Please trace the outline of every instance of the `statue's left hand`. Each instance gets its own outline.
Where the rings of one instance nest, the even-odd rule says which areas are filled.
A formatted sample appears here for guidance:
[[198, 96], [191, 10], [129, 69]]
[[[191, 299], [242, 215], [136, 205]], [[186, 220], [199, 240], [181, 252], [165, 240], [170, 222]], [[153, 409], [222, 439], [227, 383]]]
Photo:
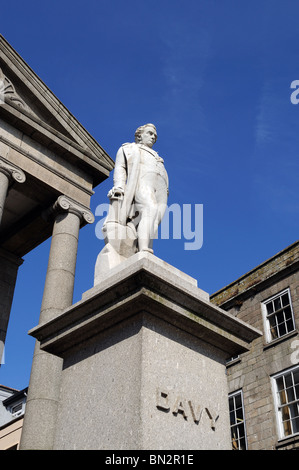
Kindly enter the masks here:
[[108, 198], [117, 197], [119, 198], [123, 196], [124, 194], [124, 192], [123, 188], [117, 187], [113, 187], [108, 193]]

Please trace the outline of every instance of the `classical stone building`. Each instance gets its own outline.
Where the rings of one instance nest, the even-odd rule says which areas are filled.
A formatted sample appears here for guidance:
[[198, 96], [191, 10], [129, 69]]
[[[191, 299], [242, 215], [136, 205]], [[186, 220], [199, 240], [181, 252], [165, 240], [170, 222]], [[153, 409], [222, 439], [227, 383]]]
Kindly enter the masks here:
[[[114, 164], [110, 157], [47, 87], [2, 36], [0, 36], [0, 358], [2, 356], [17, 274], [23, 256], [47, 239], [52, 236], [50, 255], [41, 311], [40, 322], [47, 321], [72, 303], [79, 230], [85, 224], [93, 222], [94, 218], [90, 210], [90, 199], [96, 186], [109, 176]], [[49, 430], [54, 420], [60, 379], [61, 363], [59, 359], [40, 351], [37, 343], [32, 366], [31, 385], [29, 389], [24, 427], [37, 427], [41, 421], [47, 423], [47, 429], [40, 429], [40, 441], [47, 447], [43, 439], [50, 436]], [[53, 375], [48, 379], [50, 370]]]
[[251, 325], [263, 331], [263, 336], [254, 340], [249, 351], [231, 359], [227, 365], [232, 439], [234, 448], [254, 450], [287, 449], [299, 449], [299, 340], [298, 336], [299, 316], [299, 242], [297, 241], [243, 276], [211, 296], [211, 301]]

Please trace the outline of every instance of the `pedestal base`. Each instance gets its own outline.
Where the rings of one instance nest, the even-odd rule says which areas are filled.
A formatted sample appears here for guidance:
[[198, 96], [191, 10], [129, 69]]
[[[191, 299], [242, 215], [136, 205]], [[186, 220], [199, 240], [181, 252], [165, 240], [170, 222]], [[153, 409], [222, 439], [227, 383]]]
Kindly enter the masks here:
[[84, 298], [53, 321], [32, 330], [31, 334], [38, 338], [43, 349], [64, 358], [59, 412], [55, 436], [55, 449], [125, 449], [130, 450], [231, 449], [225, 362], [228, 357], [246, 350], [253, 339], [259, 336], [259, 332], [211, 304], [206, 293], [198, 289], [194, 280], [150, 254], [136, 254], [100, 285], [84, 294]]

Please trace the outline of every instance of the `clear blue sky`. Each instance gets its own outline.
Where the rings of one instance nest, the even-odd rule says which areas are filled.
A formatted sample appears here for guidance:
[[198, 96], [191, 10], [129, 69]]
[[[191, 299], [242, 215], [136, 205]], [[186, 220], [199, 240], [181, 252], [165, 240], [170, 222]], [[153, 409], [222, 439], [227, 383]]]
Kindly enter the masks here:
[[[147, 122], [156, 123], [159, 137], [155, 149], [164, 157], [170, 181], [169, 204], [204, 204], [203, 247], [196, 251], [184, 251], [184, 240], [157, 240], [154, 247], [156, 255], [197, 279], [199, 287], [212, 294], [298, 239], [299, 106], [291, 103], [291, 82], [299, 79], [299, 4], [297, 0], [156, 0], [94, 0], [14, 1], [1, 4], [0, 32], [113, 159], [119, 146], [124, 142], [132, 141], [135, 128]], [[19, 272], [5, 350], [5, 363], [0, 369], [0, 383], [20, 389], [28, 385], [35, 340], [26, 334], [38, 321], [50, 245], [48, 241], [27, 256]], [[82, 293], [92, 287], [95, 260], [104, 243], [95, 237], [95, 224], [82, 229], [80, 235], [74, 301], [80, 300]], [[107, 200], [106, 195], [112, 184], [111, 178], [97, 188], [91, 204], [92, 210]]]

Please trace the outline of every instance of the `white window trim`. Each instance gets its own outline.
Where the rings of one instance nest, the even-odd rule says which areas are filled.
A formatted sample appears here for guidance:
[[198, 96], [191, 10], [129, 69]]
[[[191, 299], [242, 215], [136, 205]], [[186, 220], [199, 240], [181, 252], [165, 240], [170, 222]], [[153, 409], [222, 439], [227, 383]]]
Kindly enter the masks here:
[[[237, 395], [241, 395], [242, 407], [243, 415], [244, 433], [246, 449], [248, 449], [247, 434], [246, 426], [245, 411], [244, 405], [243, 390], [241, 389], [237, 390], [235, 392], [229, 393], [228, 398], [229, 398], [233, 397]], [[231, 425], [230, 427], [230, 432], [231, 430]]]
[[284, 335], [277, 337], [279, 338], [272, 339], [271, 336], [269, 321], [267, 319], [267, 311], [266, 304], [272, 300], [286, 293], [288, 293], [289, 298], [290, 302], [290, 307], [292, 315], [292, 317], [294, 325], [294, 330], [291, 331], [295, 331], [296, 328], [294, 315], [292, 303], [291, 293], [289, 288], [287, 288], [268, 298], [262, 302], [262, 312], [265, 335], [265, 338], [267, 343], [271, 343], [278, 340], [291, 333], [292, 332], [288, 332]]
[[286, 375], [294, 370], [299, 369], [298, 365], [295, 366], [290, 368], [276, 374], [271, 377], [272, 393], [273, 393], [275, 410], [276, 423], [278, 432], [278, 440], [285, 440], [299, 435], [299, 433], [295, 433], [287, 436], [284, 435], [282, 419], [279, 415], [280, 414], [279, 409], [280, 405], [278, 400], [278, 396], [277, 379], [282, 376]]
[[[13, 417], [17, 417], [24, 414], [25, 410], [26, 403], [25, 403], [24, 399], [23, 399], [18, 402], [14, 403], [10, 408], [10, 411]], [[21, 408], [19, 410], [15, 411], [13, 411], [14, 409], [15, 408], [20, 405], [21, 405]]]

